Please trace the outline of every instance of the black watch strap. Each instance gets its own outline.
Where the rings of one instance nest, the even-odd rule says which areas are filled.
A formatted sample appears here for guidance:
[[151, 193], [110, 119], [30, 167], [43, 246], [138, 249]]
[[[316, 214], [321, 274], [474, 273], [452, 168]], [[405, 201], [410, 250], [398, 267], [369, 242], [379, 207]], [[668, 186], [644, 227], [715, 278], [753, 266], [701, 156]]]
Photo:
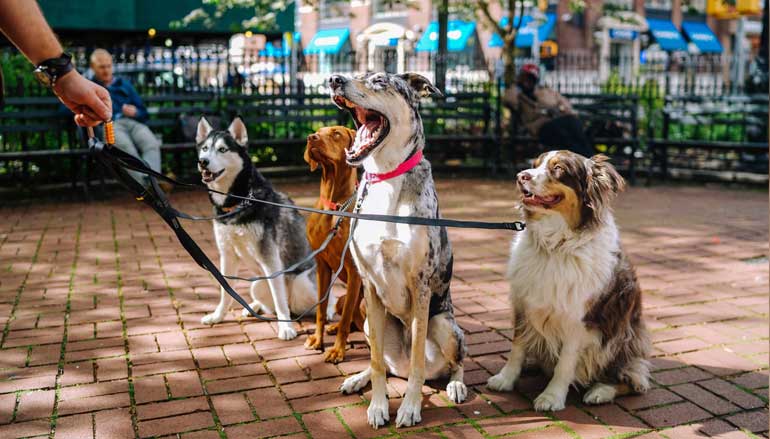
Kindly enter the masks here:
[[[49, 87], [53, 87], [58, 79], [73, 69], [72, 61], [72, 56], [64, 52], [62, 55], [56, 58], [47, 59], [39, 64], [35, 70], [36, 75], [40, 81], [40, 82]], [[48, 81], [43, 80], [44, 77], [47, 77]], [[48, 84], [43, 83], [48, 82]]]

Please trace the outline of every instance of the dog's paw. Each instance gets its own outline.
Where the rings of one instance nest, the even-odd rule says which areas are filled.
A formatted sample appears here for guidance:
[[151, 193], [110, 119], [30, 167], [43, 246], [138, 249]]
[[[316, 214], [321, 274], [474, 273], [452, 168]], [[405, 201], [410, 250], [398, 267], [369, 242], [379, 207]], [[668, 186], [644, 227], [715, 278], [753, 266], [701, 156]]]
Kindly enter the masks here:
[[411, 398], [407, 395], [400, 406], [397, 413], [396, 423], [397, 427], [409, 427], [415, 425], [421, 421], [421, 394], [415, 398]]
[[305, 349], [312, 350], [323, 350], [323, 337], [318, 337], [315, 333], [308, 336], [304, 345]]
[[600, 404], [609, 403], [613, 401], [616, 395], [616, 388], [613, 386], [601, 383], [596, 383], [590, 388], [584, 396], [583, 401], [587, 404]]
[[286, 340], [291, 340], [297, 337], [297, 332], [291, 324], [279, 324], [279, 328], [278, 335], [279, 339]]
[[368, 384], [370, 379], [369, 375], [368, 370], [364, 370], [345, 379], [343, 383], [340, 387], [340, 391], [344, 394], [351, 394], [357, 392], [363, 388]]
[[460, 403], [464, 401], [467, 397], [467, 387], [463, 382], [459, 381], [450, 381], [447, 385], [446, 389], [447, 395], [453, 403]]
[[336, 364], [344, 360], [345, 354], [345, 347], [339, 348], [335, 346], [326, 351], [324, 354], [324, 358], [325, 362], [333, 363]]
[[[259, 313], [261, 308], [262, 308], [262, 304], [258, 301], [255, 301], [249, 304], [249, 305], [255, 313]], [[249, 317], [252, 315], [251, 314], [248, 310], [244, 308], [240, 314], [244, 317]]]
[[206, 325], [211, 325], [219, 323], [224, 320], [225, 312], [220, 313], [215, 311], [215, 312], [205, 315], [201, 320], [201, 324]]
[[375, 429], [385, 425], [389, 419], [388, 406], [387, 397], [377, 398], [372, 400], [367, 410], [368, 423]]
[[339, 326], [339, 322], [335, 323], [334, 323], [327, 326], [326, 330], [326, 334], [331, 335], [336, 335], [336, 334], [338, 331]]
[[509, 377], [505, 373], [501, 372], [489, 378], [486, 386], [491, 390], [502, 392], [507, 391], [513, 390], [515, 382], [515, 378]]
[[566, 397], [564, 396], [556, 395], [546, 390], [537, 397], [534, 402], [534, 407], [536, 411], [557, 411], [565, 409], [565, 403]]

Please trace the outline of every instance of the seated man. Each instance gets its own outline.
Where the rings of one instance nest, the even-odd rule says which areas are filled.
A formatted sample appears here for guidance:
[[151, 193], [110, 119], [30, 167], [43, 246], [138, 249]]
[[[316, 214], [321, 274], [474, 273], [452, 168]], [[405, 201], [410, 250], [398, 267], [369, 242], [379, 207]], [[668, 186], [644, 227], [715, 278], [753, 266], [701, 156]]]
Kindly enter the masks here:
[[[128, 79], [113, 76], [113, 64], [111, 54], [103, 49], [96, 49], [90, 56], [90, 66], [94, 73], [93, 81], [107, 88], [112, 100], [112, 106], [116, 146], [125, 152], [141, 158], [155, 171], [161, 172], [161, 142], [143, 122], [148, 121], [148, 113], [141, 99]], [[148, 183], [147, 178], [144, 174], [132, 171], [128, 171], [133, 177], [144, 184]]]
[[512, 117], [518, 117], [519, 121], [540, 144], [550, 149], [567, 149], [588, 157], [593, 156], [593, 149], [587, 140], [581, 123], [569, 102], [556, 91], [544, 86], [538, 86], [540, 71], [537, 65], [530, 63], [523, 65], [517, 78], [516, 85], [507, 91], [503, 98], [503, 103], [514, 113]]

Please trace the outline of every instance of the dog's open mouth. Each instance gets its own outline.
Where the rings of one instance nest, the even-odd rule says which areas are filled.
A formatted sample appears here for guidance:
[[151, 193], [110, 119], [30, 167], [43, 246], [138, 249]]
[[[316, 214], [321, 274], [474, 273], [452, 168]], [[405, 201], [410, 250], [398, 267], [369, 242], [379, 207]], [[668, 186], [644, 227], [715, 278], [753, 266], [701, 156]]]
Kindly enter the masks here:
[[223, 174], [224, 170], [225, 169], [223, 169], [218, 172], [212, 172], [208, 170], [204, 169], [202, 170], [201, 171], [202, 181], [205, 183], [210, 183], [217, 179], [217, 178]]
[[357, 130], [355, 139], [350, 148], [346, 150], [346, 158], [349, 163], [357, 162], [364, 158], [382, 142], [389, 132], [389, 123], [386, 117], [380, 112], [362, 107], [356, 104], [342, 96], [336, 95], [333, 99], [336, 104], [341, 108], [347, 109], [351, 113]]
[[563, 199], [562, 195], [548, 195], [544, 196], [536, 195], [522, 188], [523, 199], [523, 203], [528, 206], [536, 206], [546, 208], [550, 208], [558, 203]]

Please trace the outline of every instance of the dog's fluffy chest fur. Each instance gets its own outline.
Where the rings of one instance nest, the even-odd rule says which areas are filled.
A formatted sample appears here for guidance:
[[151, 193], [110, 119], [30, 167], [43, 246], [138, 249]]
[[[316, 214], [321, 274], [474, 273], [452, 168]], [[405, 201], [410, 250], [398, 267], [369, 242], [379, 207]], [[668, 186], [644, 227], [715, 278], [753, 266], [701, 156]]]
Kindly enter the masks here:
[[602, 293], [611, 281], [619, 250], [617, 229], [610, 217], [606, 225], [589, 236], [570, 231], [554, 223], [562, 220], [559, 216], [528, 224], [526, 231], [516, 236], [512, 244], [507, 276], [511, 285], [511, 294], [516, 313], [521, 313], [531, 327], [553, 344], [552, 348], [558, 348], [557, 341], [566, 336], [589, 336], [589, 332], [583, 323], [583, 319], [594, 299]]
[[261, 258], [261, 250], [259, 247], [263, 233], [263, 228], [261, 224], [257, 223], [249, 223], [241, 225], [237, 225], [223, 224], [214, 220], [214, 232], [217, 245], [220, 250], [226, 248], [232, 249], [239, 258], [248, 264], [250, 269], [256, 269], [256, 261]]

